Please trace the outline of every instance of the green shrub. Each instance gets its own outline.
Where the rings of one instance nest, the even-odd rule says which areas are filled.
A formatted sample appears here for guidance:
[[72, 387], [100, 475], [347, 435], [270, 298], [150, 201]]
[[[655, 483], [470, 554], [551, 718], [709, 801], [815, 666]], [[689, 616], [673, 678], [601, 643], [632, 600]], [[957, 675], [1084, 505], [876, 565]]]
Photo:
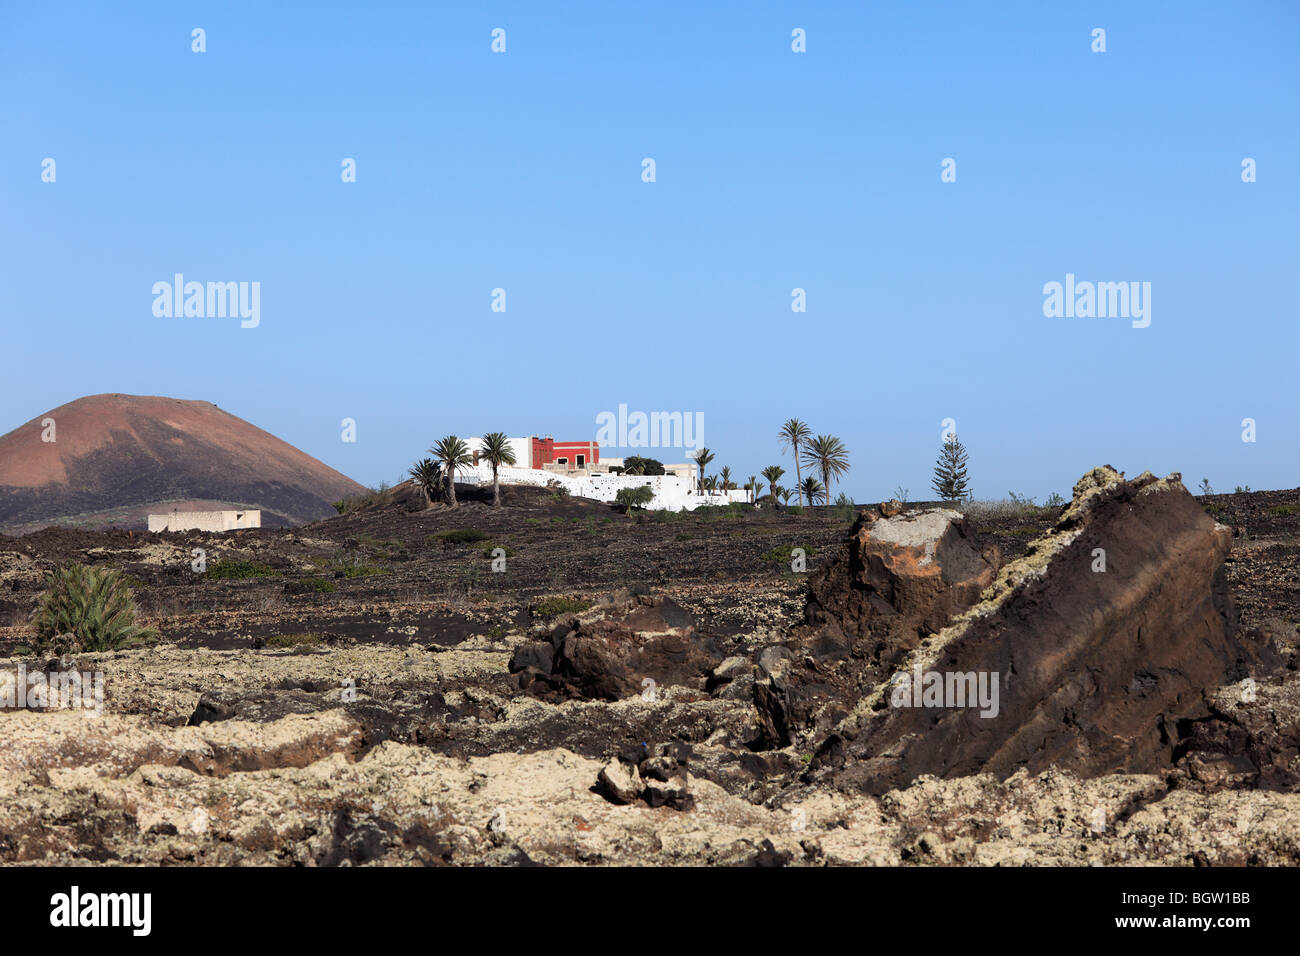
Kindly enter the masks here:
[[294, 633], [276, 635], [269, 637], [265, 640], [264, 646], [268, 648], [288, 648], [320, 645], [324, 640], [321, 634], [314, 633]]
[[380, 487], [368, 489], [360, 494], [349, 496], [333, 503], [333, 506], [339, 514], [348, 514], [373, 504], [387, 491], [387, 483], [381, 483]]
[[774, 561], [785, 564], [789, 564], [793, 557], [792, 552], [795, 547], [802, 547], [806, 558], [811, 558], [814, 552], [812, 546], [792, 545], [778, 545], [761, 554], [760, 559], [768, 561]]
[[312, 577], [304, 580], [304, 582], [311, 590], [322, 593], [331, 593], [337, 590], [336, 585], [330, 580], [319, 577]]
[[1291, 504], [1289, 505], [1283, 505], [1275, 506], [1269, 509], [1270, 514], [1281, 516], [1300, 514], [1300, 505]]
[[592, 607], [592, 601], [571, 597], [553, 596], [545, 599], [537, 604], [533, 609], [534, 615], [540, 617], [554, 617], [568, 613], [580, 613]]
[[663, 463], [655, 459], [638, 456], [629, 456], [624, 460], [624, 464], [620, 470], [622, 473], [630, 475], [661, 476], [666, 474]]
[[365, 535], [358, 535], [348, 540], [366, 549], [376, 553], [380, 557], [387, 559], [406, 555], [407, 549], [403, 543], [394, 539], [385, 540]]
[[277, 576], [279, 572], [262, 563], [250, 561], [217, 561], [208, 566], [205, 576], [215, 579], [246, 579]]
[[47, 588], [33, 617], [39, 637], [33, 650], [42, 653], [52, 652], [57, 654], [114, 650], [142, 645], [155, 638], [156, 632], [135, 624], [136, 610], [132, 594], [120, 572], [106, 568], [90, 568], [80, 564], [72, 564], [50, 572], [46, 578]]
[[446, 545], [472, 544], [488, 540], [488, 534], [473, 528], [463, 529], [454, 529], [438, 533], [434, 537], [440, 539]]
[[616, 493], [615, 503], [627, 510], [635, 508], [642, 509], [647, 505], [652, 502], [655, 496], [653, 488], [647, 485], [623, 488]]
[[731, 519], [736, 519], [744, 517], [752, 510], [752, 505], [736, 502], [726, 504], [710, 505], [703, 505], [695, 509], [691, 514], [704, 520]]
[[787, 514], [797, 516], [803, 514], [803, 506], [797, 505], [790, 506], [785, 509]]

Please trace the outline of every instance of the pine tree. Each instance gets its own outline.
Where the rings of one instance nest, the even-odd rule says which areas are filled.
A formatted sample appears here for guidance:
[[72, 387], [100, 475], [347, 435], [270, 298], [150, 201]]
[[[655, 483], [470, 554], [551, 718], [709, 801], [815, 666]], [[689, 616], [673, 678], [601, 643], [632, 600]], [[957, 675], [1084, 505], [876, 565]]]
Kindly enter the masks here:
[[932, 487], [941, 500], [963, 500], [969, 498], [970, 494], [967, 471], [967, 451], [954, 432], [944, 442], [934, 470]]

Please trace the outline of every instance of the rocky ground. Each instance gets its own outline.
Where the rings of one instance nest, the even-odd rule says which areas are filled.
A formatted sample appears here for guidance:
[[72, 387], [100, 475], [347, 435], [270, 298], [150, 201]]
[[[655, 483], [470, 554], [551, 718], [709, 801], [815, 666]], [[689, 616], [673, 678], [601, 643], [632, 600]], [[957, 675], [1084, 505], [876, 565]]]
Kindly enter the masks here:
[[[382, 864], [1295, 864], [1300, 862], [1300, 678], [1296, 674], [1296, 625], [1300, 618], [1300, 490], [1190, 499], [1176, 481], [1126, 480], [1099, 470], [1083, 480], [1069, 509], [1012, 508], [953, 516], [922, 509], [752, 511], [635, 516], [535, 489], [507, 489], [500, 510], [470, 492], [460, 509], [424, 509], [402, 488], [373, 508], [295, 529], [149, 535], [52, 529], [0, 541], [0, 674], [24, 669], [103, 671], [103, 715], [35, 706], [0, 711], [0, 860], [11, 863]], [[130, 576], [143, 615], [162, 637], [148, 648], [51, 660], [29, 653], [29, 617], [49, 568], [70, 561], [116, 566]], [[906, 711], [884, 706], [898, 672], [947, 659], [962, 669], [1009, 673], [1000, 719], [981, 722], [970, 710]], [[1106, 577], [1086, 570], [1099, 541], [1109, 549]]]

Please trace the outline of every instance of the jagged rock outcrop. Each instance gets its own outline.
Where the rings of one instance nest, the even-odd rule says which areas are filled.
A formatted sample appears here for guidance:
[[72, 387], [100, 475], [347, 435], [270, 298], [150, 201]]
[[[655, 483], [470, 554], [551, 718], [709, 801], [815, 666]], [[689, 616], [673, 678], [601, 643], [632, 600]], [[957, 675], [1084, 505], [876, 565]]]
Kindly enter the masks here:
[[805, 614], [809, 626], [784, 643], [764, 650], [758, 661], [763, 677], [753, 687], [764, 747], [786, 746], [801, 734], [824, 734], [847, 713], [865, 690], [884, 677], [927, 635], [939, 631], [953, 616], [976, 602], [995, 577], [998, 554], [977, 549], [965, 518], [955, 510], [935, 509], [899, 514], [897, 509], [886, 508], [894, 517], [880, 518], [875, 511], [864, 511], [851, 530], [840, 554], [811, 580]]
[[1222, 685], [1277, 666], [1274, 649], [1238, 632], [1222, 568], [1231, 545], [1231, 531], [1209, 517], [1174, 475], [1160, 481], [1148, 473], [1130, 481], [1110, 467], [1093, 469], [1076, 485], [1072, 502], [1051, 530], [1031, 544], [1024, 557], [1004, 567], [981, 601], [936, 634], [923, 638], [889, 677], [878, 680], [823, 744], [813, 761], [812, 774], [841, 786], [880, 794], [924, 774], [953, 777], [989, 772], [1003, 779], [1021, 769], [1037, 774], [1052, 765], [1089, 776], [1113, 772], [1155, 772], [1172, 764], [1178, 723], [1207, 716], [1206, 697]]
[[811, 580], [805, 614], [809, 623], [852, 638], [869, 636], [882, 645], [873, 649], [875, 658], [887, 658], [899, 650], [910, 650], [921, 636], [941, 630], [953, 615], [978, 601], [980, 593], [993, 582], [998, 560], [996, 553], [983, 553], [976, 547], [965, 517], [954, 510], [932, 509], [878, 519], [873, 511], [864, 511], [852, 529], [841, 556]]

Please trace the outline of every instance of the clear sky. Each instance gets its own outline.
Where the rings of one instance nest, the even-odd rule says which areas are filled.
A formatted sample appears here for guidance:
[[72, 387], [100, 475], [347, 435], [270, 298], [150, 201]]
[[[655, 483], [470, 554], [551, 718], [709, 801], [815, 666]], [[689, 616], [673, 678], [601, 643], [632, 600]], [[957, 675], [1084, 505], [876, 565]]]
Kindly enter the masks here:
[[[889, 496], [898, 484], [925, 498], [944, 418], [956, 419], [977, 497], [1064, 492], [1094, 464], [1270, 489], [1299, 485], [1297, 282], [1300, 248], [1300, 3], [273, 3], [263, 2], [88, 4], [0, 4], [0, 273], [4, 294], [0, 433], [82, 394], [121, 392], [210, 400], [367, 484], [394, 480], [441, 435], [498, 431], [594, 438], [597, 414], [618, 409], [703, 412], [705, 442], [741, 480], [780, 459], [775, 432], [792, 415], [844, 440], [853, 466], [844, 488], [860, 502]], [[178, 273], [190, 280], [260, 282], [260, 325], [242, 329], [237, 318], [156, 318], [152, 286]], [[1043, 285], [1076, 280], [1151, 282], [1151, 325], [1135, 329], [1126, 318], [1045, 318]], [[806, 289], [807, 312], [792, 312], [792, 288]], [[342, 441], [341, 419], [356, 419], [356, 443]], [[356, 183], [341, 182], [343, 158], [356, 160]], [[506, 52], [492, 53], [492, 29], [506, 30]], [[206, 53], [192, 52], [192, 29], [205, 29]], [[956, 160], [956, 182], [941, 182], [943, 159]], [[1257, 442], [1241, 441], [1245, 417], [1256, 420]], [[491, 311], [494, 288], [506, 289], [506, 312]], [[791, 51], [794, 29], [806, 30], [806, 53]], [[1257, 182], [1242, 182], [1244, 158], [1255, 159]], [[1092, 52], [1094, 28], [1105, 29], [1106, 52]], [[55, 159], [55, 183], [42, 182], [43, 159]], [[655, 183], [641, 181], [645, 157], [655, 159]], [[641, 452], [681, 462], [683, 449]]]

